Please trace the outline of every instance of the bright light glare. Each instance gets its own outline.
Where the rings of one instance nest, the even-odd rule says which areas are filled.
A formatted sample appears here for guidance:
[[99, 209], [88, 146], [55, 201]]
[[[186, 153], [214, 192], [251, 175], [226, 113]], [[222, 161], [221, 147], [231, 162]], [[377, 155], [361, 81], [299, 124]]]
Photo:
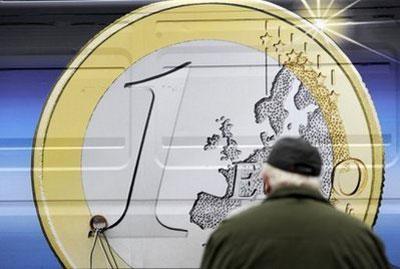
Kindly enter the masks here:
[[367, 50], [375, 54], [397, 63], [400, 63], [400, 60], [394, 58], [372, 48], [349, 37], [344, 34], [337, 31], [332, 28], [332, 26], [341, 26], [362, 25], [375, 24], [392, 23], [394, 22], [389, 20], [379, 21], [358, 21], [356, 22], [350, 21], [330, 22], [334, 19], [337, 19], [339, 15], [343, 13], [351, 8], [355, 5], [362, 1], [360, 0], [351, 0], [351, 3], [338, 11], [332, 15], [330, 15], [331, 11], [333, 5], [336, 0], [331, 0], [325, 9], [325, 12], [321, 15], [321, 0], [316, 0], [317, 15], [315, 14], [311, 8], [306, 0], [301, 0], [301, 1], [308, 12], [310, 16], [308, 21], [312, 22], [315, 27], [311, 27], [306, 33], [311, 35], [315, 32], [316, 28], [328, 34], [332, 37], [333, 36], [343, 39], [351, 43]]
[[315, 26], [321, 30], [325, 30], [324, 29], [326, 26], [326, 21], [322, 19], [316, 19], [314, 23]]

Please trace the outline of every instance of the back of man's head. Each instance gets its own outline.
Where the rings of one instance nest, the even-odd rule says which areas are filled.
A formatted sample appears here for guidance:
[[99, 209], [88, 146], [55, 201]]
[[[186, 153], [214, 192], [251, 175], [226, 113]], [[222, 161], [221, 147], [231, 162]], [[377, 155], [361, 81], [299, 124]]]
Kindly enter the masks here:
[[322, 167], [322, 160], [317, 149], [308, 142], [302, 138], [285, 137], [279, 140], [275, 143], [265, 164], [262, 172], [262, 176], [264, 180], [264, 191], [268, 194], [280, 188], [287, 186], [299, 186], [303, 185], [311, 188], [318, 189], [320, 188], [320, 182], [319, 177]]

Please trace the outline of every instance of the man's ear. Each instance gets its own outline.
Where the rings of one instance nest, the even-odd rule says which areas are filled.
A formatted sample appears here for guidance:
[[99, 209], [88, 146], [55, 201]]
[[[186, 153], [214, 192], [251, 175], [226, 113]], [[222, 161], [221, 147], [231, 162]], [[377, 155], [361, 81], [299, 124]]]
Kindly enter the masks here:
[[264, 186], [264, 194], [270, 194], [271, 190], [270, 180], [268, 176], [264, 170], [261, 174], [263, 180]]

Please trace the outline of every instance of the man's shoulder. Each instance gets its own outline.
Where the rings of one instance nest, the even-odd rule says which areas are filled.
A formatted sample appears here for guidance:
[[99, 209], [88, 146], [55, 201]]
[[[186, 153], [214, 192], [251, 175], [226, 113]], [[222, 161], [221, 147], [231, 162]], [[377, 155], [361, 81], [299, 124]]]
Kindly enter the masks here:
[[252, 209], [259, 208], [259, 206], [264, 202], [261, 200], [255, 200], [257, 201], [250, 202], [235, 209], [230, 212], [225, 219], [226, 220], [228, 220], [236, 217], [241, 216], [242, 213], [246, 213], [250, 212], [252, 211], [248, 211]]
[[370, 229], [361, 221], [354, 216], [351, 216], [335, 208], [328, 203], [311, 200], [301, 205], [297, 205], [293, 206], [289, 199], [279, 199], [269, 201], [252, 203], [238, 209], [230, 213], [222, 223], [221, 227], [225, 229], [237, 231], [238, 230], [246, 230], [250, 227], [257, 228], [262, 228], [266, 225], [278, 229], [293, 226], [293, 230], [297, 230], [297, 223], [305, 223], [309, 222], [310, 226], [315, 226], [316, 230], [330, 229], [333, 232], [348, 234], [351, 231], [357, 234], [362, 233], [369, 233]]
[[332, 207], [332, 219], [337, 225], [337, 227], [344, 231], [346, 233], [350, 233], [350, 231], [355, 232], [357, 231], [363, 233], [370, 233], [371, 229], [363, 222], [358, 218], [358, 216], [353, 215], [350, 213], [346, 213], [338, 209]]
[[256, 232], [258, 228], [263, 229], [263, 225], [261, 222], [265, 223], [266, 219], [269, 222], [275, 222], [275, 215], [277, 208], [275, 202], [262, 200], [259, 200], [246, 204], [230, 212], [224, 220], [220, 224], [217, 230], [218, 230], [224, 233], [230, 233], [238, 235], [240, 231], [248, 232], [250, 227], [252, 227], [252, 231]]

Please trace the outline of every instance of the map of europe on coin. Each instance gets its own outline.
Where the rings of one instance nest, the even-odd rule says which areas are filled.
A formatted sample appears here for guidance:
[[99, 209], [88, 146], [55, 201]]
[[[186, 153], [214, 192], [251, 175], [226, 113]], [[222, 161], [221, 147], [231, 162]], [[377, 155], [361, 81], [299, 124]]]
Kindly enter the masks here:
[[259, 134], [262, 147], [240, 160], [241, 151], [237, 148], [240, 141], [236, 141], [233, 134], [234, 130], [234, 125], [229, 118], [221, 117], [215, 121], [220, 124], [219, 130], [221, 134], [214, 134], [208, 138], [203, 150], [214, 150], [218, 145], [222, 145], [221, 160], [230, 162], [227, 168], [222, 168], [217, 171], [226, 178], [227, 188], [225, 195], [220, 197], [204, 192], [200, 192], [191, 213], [191, 221], [203, 228], [214, 228], [232, 210], [240, 206], [243, 198], [255, 197], [263, 192], [263, 185], [259, 175], [261, 164], [266, 161], [274, 141], [284, 136], [301, 136], [318, 148], [323, 161], [322, 182], [322, 193], [328, 198], [331, 188], [331, 176], [333, 165], [332, 144], [327, 126], [324, 120], [321, 110], [307, 88], [297, 78], [289, 69], [282, 67], [275, 76], [269, 96], [262, 97], [254, 106], [254, 121], [258, 124], [270, 124], [269, 132], [263, 131]]

